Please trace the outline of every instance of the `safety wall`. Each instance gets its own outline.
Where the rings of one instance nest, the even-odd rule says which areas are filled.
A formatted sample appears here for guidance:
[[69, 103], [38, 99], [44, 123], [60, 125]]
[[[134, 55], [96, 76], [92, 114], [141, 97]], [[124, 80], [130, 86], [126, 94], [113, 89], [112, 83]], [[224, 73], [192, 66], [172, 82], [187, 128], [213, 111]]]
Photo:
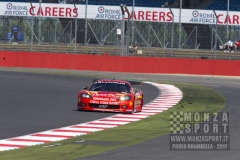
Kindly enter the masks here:
[[192, 59], [170, 58], [143, 57], [124, 57], [118, 56], [98, 55], [76, 54], [45, 53], [39, 52], [20, 52], [0, 51], [0, 66], [5, 67], [16, 67], [39, 68], [61, 69], [80, 70], [107, 71], [114, 72], [121, 72], [144, 73], [158, 73], [181, 74], [187, 74], [210, 75], [219, 75], [236, 76], [240, 76], [240, 61], [230, 60], [221, 60], [199, 59]]

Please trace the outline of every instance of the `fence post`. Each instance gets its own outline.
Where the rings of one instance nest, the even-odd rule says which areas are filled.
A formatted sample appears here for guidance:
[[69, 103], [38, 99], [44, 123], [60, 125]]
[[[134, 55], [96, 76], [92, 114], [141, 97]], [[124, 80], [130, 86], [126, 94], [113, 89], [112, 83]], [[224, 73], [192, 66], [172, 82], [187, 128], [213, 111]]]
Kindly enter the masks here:
[[181, 19], [182, 5], [182, 0], [180, 0], [180, 4], [179, 15], [179, 50], [181, 47], [181, 35], [182, 37], [181, 33], [182, 31], [181, 24]]
[[174, 42], [173, 37], [174, 32], [173, 34], [174, 30], [174, 15], [170, 7], [169, 9], [173, 17], [172, 22], [172, 27], [171, 40], [171, 56], [172, 58], [173, 48], [173, 40]]
[[57, 43], [57, 32], [56, 34], [57, 30], [57, 19], [55, 19], [55, 22], [54, 33], [55, 31], [54, 35], [55, 43]]
[[121, 6], [122, 16], [122, 20], [121, 35], [121, 56], [125, 55], [124, 54], [124, 36], [125, 24], [124, 26], [125, 21], [125, 17], [124, 14], [125, 16], [124, 11], [124, 7], [122, 3], [121, 5], [120, 8]]
[[128, 56], [129, 54], [129, 44], [130, 30], [129, 26], [130, 20], [130, 13], [126, 5], [124, 5], [125, 10], [127, 11], [128, 17], [127, 30], [126, 44], [126, 51], [127, 51], [126, 55]]
[[228, 22], [229, 20], [229, 0], [228, 0], [227, 7], [227, 42], [229, 39], [229, 26]]
[[[164, 26], [164, 30], [163, 41], [163, 45], [165, 49], [166, 47], [166, 30], [168, 25], [165, 21]], [[165, 57], [165, 56], [164, 55], [164, 57]]]
[[218, 18], [216, 13], [214, 9], [213, 10], [213, 11], [215, 15], [216, 19], [215, 30], [215, 48], [214, 57], [216, 60], [216, 56], [217, 42], [217, 30]]
[[72, 28], [73, 24], [72, 26], [72, 20], [70, 23], [70, 39], [69, 43], [72, 44], [73, 40], [72, 42], [72, 32], [73, 34]]
[[34, 9], [32, 5], [32, 3], [30, 3], [32, 11], [32, 16], [31, 29], [31, 53], [33, 50], [33, 40], [34, 28], [33, 30], [34, 24]]
[[75, 40], [74, 49], [74, 53], [76, 53], [77, 37], [77, 24], [78, 12], [78, 8], [77, 10], [75, 3], [74, 5], [75, 9], [77, 14], [75, 20]]
[[88, 29], [87, 16], [88, 0], [86, 0], [85, 9], [85, 32], [84, 45], [87, 45], [87, 35]]
[[198, 38], [198, 24], [196, 27], [196, 34], [195, 45], [195, 49], [197, 49], [198, 43], [197, 45], [198, 41], [197, 42]]
[[135, 0], [133, 0], [132, 5], [132, 42], [134, 42], [134, 17], [135, 19], [134, 15], [136, 14], [134, 14]]
[[101, 34], [99, 35], [101, 35], [100, 39], [101, 43], [100, 45], [102, 46], [104, 42], [103, 41], [103, 36], [104, 28], [103, 21], [101, 21]]
[[[39, 28], [38, 39], [38, 43], [41, 43], [41, 19], [40, 12], [38, 16]], [[41, 9], [41, 6], [42, 0], [39, 0], [39, 9]]]

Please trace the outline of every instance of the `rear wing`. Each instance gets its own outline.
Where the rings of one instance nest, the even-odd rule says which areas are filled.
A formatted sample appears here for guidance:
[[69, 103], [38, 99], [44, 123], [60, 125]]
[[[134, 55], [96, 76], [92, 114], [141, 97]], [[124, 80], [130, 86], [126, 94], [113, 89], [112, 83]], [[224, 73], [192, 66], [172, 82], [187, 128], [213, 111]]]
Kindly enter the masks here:
[[142, 82], [134, 81], [127, 81], [132, 85], [142, 85]]
[[99, 79], [93, 79], [93, 83], [98, 80], [101, 80]]

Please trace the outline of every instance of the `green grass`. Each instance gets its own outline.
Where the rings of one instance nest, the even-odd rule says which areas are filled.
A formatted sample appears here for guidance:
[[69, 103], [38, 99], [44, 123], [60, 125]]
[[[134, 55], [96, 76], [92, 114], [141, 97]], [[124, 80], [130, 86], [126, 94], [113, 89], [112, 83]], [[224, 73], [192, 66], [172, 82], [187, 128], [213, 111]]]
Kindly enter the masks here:
[[[174, 111], [193, 112], [217, 112], [221, 110], [224, 106], [225, 102], [224, 97], [219, 93], [207, 87], [196, 85], [174, 83], [174, 85], [181, 89], [184, 95], [184, 96], [180, 103], [173, 107], [168, 110], [161, 113], [144, 119], [140, 121], [121, 126], [116, 128], [112, 128], [107, 130], [92, 133], [87, 135], [75, 137], [74, 138], [58, 142], [48, 143], [50, 144], [41, 145], [10, 151], [0, 152], [0, 159], [3, 160], [51, 160], [55, 159], [60, 160], [70, 160], [78, 158], [92, 155], [108, 151], [109, 150], [132, 145], [169, 133], [169, 127], [170, 113]], [[46, 148], [42, 146], [60, 143], [61, 145], [53, 147]], [[80, 141], [84, 140], [87, 142], [96, 142], [94, 143], [76, 143], [76, 141]], [[106, 144], [103, 142], [116, 142], [111, 144]]]

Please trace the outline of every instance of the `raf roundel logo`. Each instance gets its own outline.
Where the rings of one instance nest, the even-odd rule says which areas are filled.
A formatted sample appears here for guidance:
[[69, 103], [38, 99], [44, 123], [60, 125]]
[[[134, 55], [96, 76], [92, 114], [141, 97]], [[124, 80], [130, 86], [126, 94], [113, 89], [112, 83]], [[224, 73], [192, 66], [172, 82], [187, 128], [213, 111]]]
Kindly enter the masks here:
[[197, 11], [193, 11], [192, 15], [195, 17], [198, 17], [199, 16], [199, 12]]
[[99, 13], [103, 13], [104, 11], [104, 7], [100, 6], [98, 9], [98, 11]]
[[13, 7], [14, 6], [10, 3], [9, 2], [6, 6], [8, 10], [11, 10]]

